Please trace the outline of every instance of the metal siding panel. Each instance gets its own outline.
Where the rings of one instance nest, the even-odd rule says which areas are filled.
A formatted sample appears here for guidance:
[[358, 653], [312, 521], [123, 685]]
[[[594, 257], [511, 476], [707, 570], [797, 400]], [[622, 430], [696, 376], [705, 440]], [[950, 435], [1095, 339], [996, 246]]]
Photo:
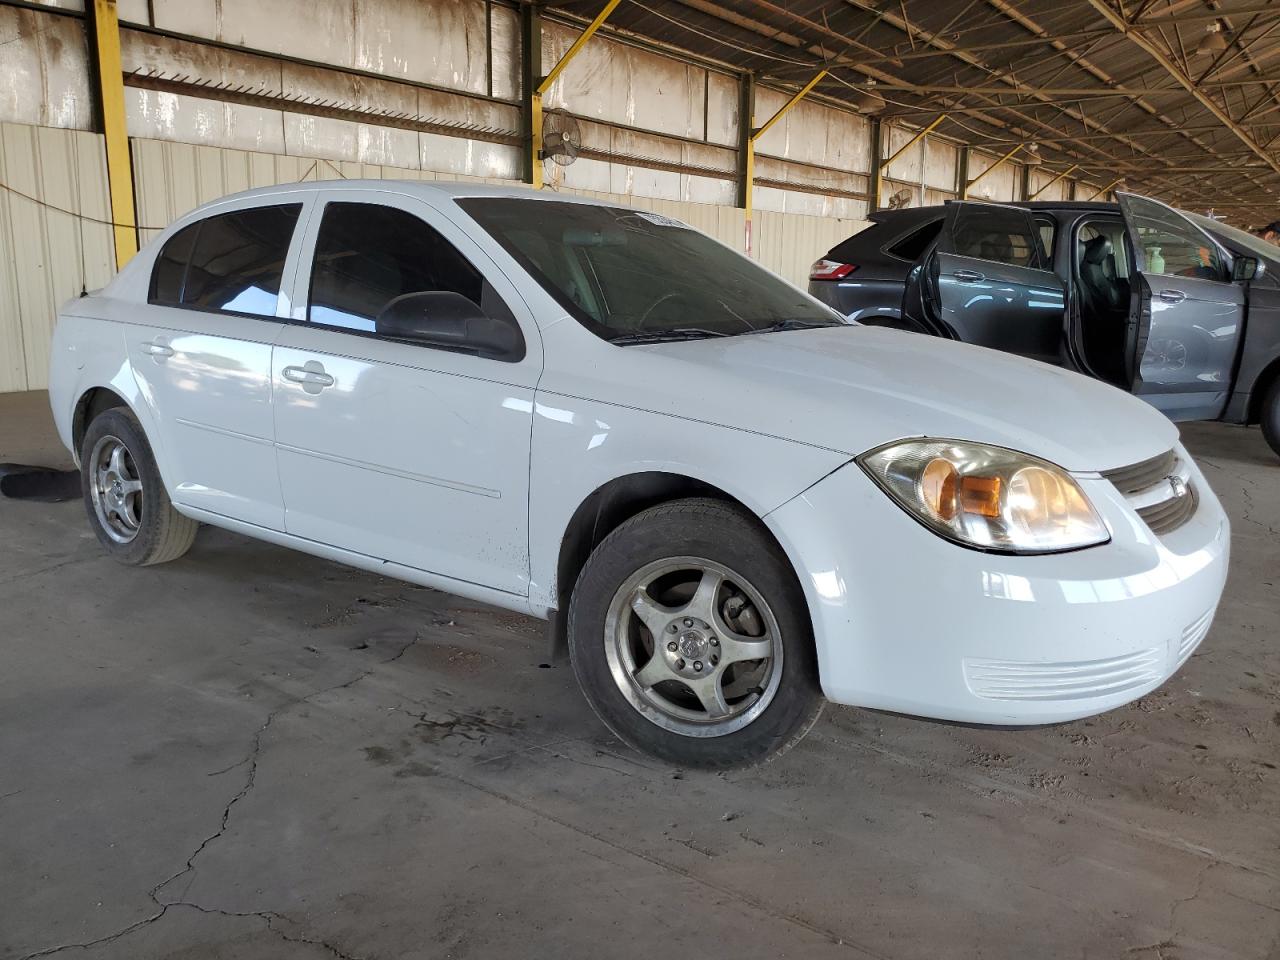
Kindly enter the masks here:
[[71, 18], [29, 10], [0, 6], [0, 78], [0, 121], [88, 130], [93, 126], [93, 103], [90, 91], [87, 43], [83, 23]]
[[[28, 390], [18, 287], [17, 236], [14, 231], [14, 215], [16, 206], [30, 202], [4, 189], [0, 194], [0, 391], [7, 392]], [[8, 124], [0, 125], [0, 174], [6, 183], [16, 184], [16, 171], [10, 171], [7, 147], [8, 141], [7, 130]]]
[[954, 190], [959, 155], [959, 149], [956, 145], [927, 136], [924, 140], [925, 166], [924, 178], [926, 186], [949, 191]]
[[74, 135], [76, 165], [77, 209], [81, 214], [100, 222], [81, 219], [79, 225], [83, 254], [81, 263], [86, 274], [82, 285], [90, 291], [106, 285], [116, 272], [114, 249], [114, 232], [106, 222], [111, 218], [109, 187], [104, 144], [101, 135], [81, 132]]
[[24, 352], [29, 390], [47, 388], [50, 348], [58, 307], [82, 291], [81, 250], [77, 217], [59, 211], [77, 209], [75, 147], [74, 139], [63, 131], [51, 128], [33, 128], [32, 155], [37, 165], [34, 194], [58, 209], [31, 207], [39, 222], [40, 277], [32, 291], [37, 308], [24, 310], [22, 316]]
[[[38, 388], [38, 381], [46, 379], [42, 374], [34, 383], [30, 366], [31, 353], [26, 341], [33, 318], [52, 308], [52, 291], [47, 281], [47, 256], [44, 224], [45, 212], [38, 204], [26, 201], [11, 206], [12, 254], [16, 270], [18, 311], [15, 320], [20, 328], [19, 334], [27, 389]], [[36, 128], [6, 124], [3, 133], [3, 149], [6, 159], [6, 181], [30, 196], [41, 198], [40, 164], [36, 146]]]
[[[997, 169], [986, 176], [970, 190], [970, 199], [984, 199], [994, 201], [1010, 201], [1014, 199], [1018, 180], [1016, 164], [1006, 161]], [[999, 156], [973, 151], [970, 158], [969, 176], [971, 180], [983, 173], [999, 160]]]
[[86, 288], [101, 287], [113, 273], [114, 256], [109, 225], [81, 220], [76, 213], [106, 221], [108, 210], [104, 147], [100, 135], [69, 130], [0, 123], [0, 175], [5, 183], [35, 200], [5, 191], [0, 199], [0, 360], [0, 391], [46, 388], [50, 342], [59, 306]]
[[[668, 57], [622, 44], [598, 35], [582, 49], [570, 65], [545, 94], [545, 108], [568, 110], [580, 115], [688, 138], [700, 138], [703, 134], [703, 110], [704, 70]], [[580, 29], [553, 23], [543, 24], [543, 74], [548, 73], [581, 33]]]

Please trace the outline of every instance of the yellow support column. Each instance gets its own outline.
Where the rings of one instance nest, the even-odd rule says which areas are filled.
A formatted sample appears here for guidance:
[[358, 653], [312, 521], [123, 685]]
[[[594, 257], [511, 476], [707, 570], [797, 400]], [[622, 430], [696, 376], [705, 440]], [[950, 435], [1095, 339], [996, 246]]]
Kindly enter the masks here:
[[[605, 6], [577, 39], [573, 43], [548, 74], [530, 90], [529, 116], [531, 128], [529, 172], [529, 181], [536, 190], [543, 186], [542, 171], [542, 136], [543, 98], [560, 74], [577, 55], [619, 4], [622, 0], [608, 0]], [[535, 62], [531, 65], [534, 71], [539, 70], [540, 64]], [[538, 43], [540, 60], [540, 37]]]
[[759, 128], [754, 128], [754, 80], [749, 77], [745, 81], [741, 98], [739, 123], [742, 134], [740, 145], [740, 206], [745, 210], [745, 251], [749, 256], [752, 252], [752, 221], [755, 151], [755, 143], [784, 115], [811, 92], [821, 80], [827, 76], [829, 71], [823, 68], [798, 91]]
[[543, 172], [542, 163], [543, 141], [542, 133], [543, 115], [542, 94], [534, 93], [531, 98], [529, 110], [531, 129], [530, 185], [535, 189], [541, 189], [543, 185]]
[[108, 179], [117, 267], [123, 267], [138, 249], [132, 168], [126, 120], [117, 9], [116, 0], [93, 0], [88, 6], [91, 44], [96, 72], [94, 76], [105, 142]]

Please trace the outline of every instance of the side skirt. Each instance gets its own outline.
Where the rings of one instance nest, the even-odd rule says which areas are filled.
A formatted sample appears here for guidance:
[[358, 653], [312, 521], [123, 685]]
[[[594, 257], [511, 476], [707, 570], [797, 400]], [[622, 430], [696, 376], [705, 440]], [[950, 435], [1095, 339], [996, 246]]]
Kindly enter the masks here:
[[256, 539], [346, 565], [504, 609], [545, 619], [545, 612], [533, 610], [528, 597], [514, 594], [332, 546], [175, 502], [174, 509], [193, 519]]

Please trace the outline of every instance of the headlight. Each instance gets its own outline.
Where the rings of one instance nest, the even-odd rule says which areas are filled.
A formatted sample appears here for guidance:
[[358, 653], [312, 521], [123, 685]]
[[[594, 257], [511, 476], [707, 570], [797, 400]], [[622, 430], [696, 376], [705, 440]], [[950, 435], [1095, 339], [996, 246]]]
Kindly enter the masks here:
[[926, 439], [893, 443], [858, 457], [859, 464], [897, 503], [935, 532], [959, 543], [981, 549], [1014, 553], [1044, 553], [1062, 551], [1108, 542], [1110, 533], [1074, 479], [1061, 468], [1032, 456], [999, 447], [959, 441]]

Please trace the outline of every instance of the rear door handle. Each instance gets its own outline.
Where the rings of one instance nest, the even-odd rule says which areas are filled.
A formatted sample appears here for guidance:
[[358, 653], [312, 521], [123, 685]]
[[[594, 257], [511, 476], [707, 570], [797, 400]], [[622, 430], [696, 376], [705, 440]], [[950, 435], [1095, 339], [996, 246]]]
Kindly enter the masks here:
[[163, 358], [172, 357], [175, 351], [167, 344], [158, 340], [143, 343], [141, 348], [143, 352], [157, 358]]
[[973, 283], [985, 280], [985, 275], [975, 271], [962, 269], [954, 271], [952, 275], [956, 281], [967, 283]]
[[1186, 294], [1181, 291], [1173, 289], [1167, 289], [1159, 292], [1158, 296], [1162, 300], [1169, 303], [1178, 303], [1183, 302], [1186, 298]]
[[303, 366], [287, 366], [283, 368], [282, 373], [283, 378], [292, 382], [301, 384], [307, 392], [316, 393], [323, 389], [334, 385], [336, 379], [324, 371], [323, 365], [316, 361], [309, 361]]

